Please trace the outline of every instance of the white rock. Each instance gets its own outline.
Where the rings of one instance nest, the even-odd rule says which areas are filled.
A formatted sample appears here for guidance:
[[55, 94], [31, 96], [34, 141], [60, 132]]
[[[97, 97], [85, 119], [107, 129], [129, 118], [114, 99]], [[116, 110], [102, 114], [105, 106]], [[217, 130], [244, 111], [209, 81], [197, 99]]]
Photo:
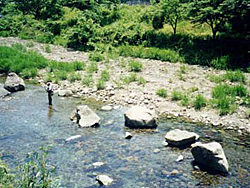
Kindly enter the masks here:
[[9, 73], [5, 82], [4, 87], [4, 88], [10, 92], [13, 92], [25, 90], [25, 84], [23, 79], [19, 77], [16, 73]]
[[100, 162], [96, 162], [92, 164], [93, 166], [98, 167], [99, 167], [105, 164], [106, 163]]
[[100, 109], [103, 111], [110, 111], [114, 108], [112, 106], [108, 105], [104, 106]]
[[196, 133], [185, 131], [186, 130], [175, 129], [170, 131], [166, 134], [165, 138], [169, 145], [175, 146], [178, 147], [184, 147], [190, 145], [199, 139], [199, 135], [196, 134]]
[[107, 186], [113, 182], [113, 179], [112, 179], [106, 175], [98, 175], [96, 178], [97, 181], [102, 185], [103, 185]]
[[183, 155], [179, 155], [177, 159], [176, 158], [176, 162], [184, 161], [182, 160], [184, 159]]
[[155, 112], [146, 108], [138, 106], [135, 106], [126, 111], [124, 115], [125, 117], [125, 126], [129, 127], [130, 128], [156, 128], [157, 126], [157, 117]]
[[131, 139], [133, 136], [131, 133], [127, 132], [125, 134], [125, 138], [127, 139]]
[[81, 137], [81, 135], [74, 135], [76, 136], [72, 136], [66, 139], [67, 142]]

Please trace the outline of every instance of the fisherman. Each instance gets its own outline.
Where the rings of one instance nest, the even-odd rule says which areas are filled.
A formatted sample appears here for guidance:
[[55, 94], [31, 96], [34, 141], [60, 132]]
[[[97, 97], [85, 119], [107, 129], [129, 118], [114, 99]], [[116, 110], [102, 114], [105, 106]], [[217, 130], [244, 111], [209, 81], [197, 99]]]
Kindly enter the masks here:
[[52, 99], [53, 93], [52, 84], [49, 82], [47, 82], [46, 90], [48, 94], [49, 105], [52, 105]]

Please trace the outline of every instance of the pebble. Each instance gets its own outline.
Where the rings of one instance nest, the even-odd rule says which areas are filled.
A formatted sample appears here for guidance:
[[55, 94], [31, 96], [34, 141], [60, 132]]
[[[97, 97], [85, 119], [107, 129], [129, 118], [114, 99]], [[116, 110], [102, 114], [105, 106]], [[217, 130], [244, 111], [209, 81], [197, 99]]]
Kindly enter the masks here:
[[72, 136], [66, 139], [67, 143], [68, 142], [70, 141], [81, 137], [81, 135], [74, 135], [76, 136]]
[[160, 152], [162, 150], [158, 149], [155, 149], [153, 152], [156, 154]]
[[106, 163], [100, 162], [96, 162], [92, 164], [93, 166], [98, 167], [104, 165]]
[[176, 158], [176, 162], [184, 161], [182, 160], [184, 159], [183, 155], [179, 155], [177, 159]]
[[168, 142], [164, 141], [163, 140], [162, 145], [166, 147], [167, 145], [168, 147]]
[[171, 175], [176, 175], [180, 173], [178, 170], [175, 169], [171, 171], [170, 174]]

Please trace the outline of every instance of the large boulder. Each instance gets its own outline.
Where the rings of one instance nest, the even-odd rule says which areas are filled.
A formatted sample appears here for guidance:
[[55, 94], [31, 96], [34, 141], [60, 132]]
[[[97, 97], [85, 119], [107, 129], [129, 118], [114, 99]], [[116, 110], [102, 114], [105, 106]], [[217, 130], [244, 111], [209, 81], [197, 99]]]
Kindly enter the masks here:
[[99, 126], [101, 118], [95, 113], [86, 105], [79, 105], [71, 114], [71, 120], [76, 122], [81, 127], [95, 127]]
[[129, 127], [130, 128], [156, 128], [157, 126], [157, 117], [155, 112], [146, 108], [138, 106], [135, 106], [126, 111], [124, 115], [125, 117], [125, 126]]
[[228, 172], [229, 166], [225, 155], [221, 145], [219, 143], [215, 142], [204, 144], [200, 142], [196, 142], [198, 143], [192, 144], [192, 147], [191, 152], [196, 162], [204, 167], [209, 171], [223, 173], [223, 174], [227, 174]]
[[25, 90], [25, 87], [24, 80], [19, 77], [16, 73], [9, 73], [7, 77], [6, 81], [4, 85], [4, 88], [10, 92], [13, 92]]
[[186, 131], [185, 130], [175, 129], [168, 132], [165, 137], [166, 141], [170, 146], [181, 147], [185, 147], [189, 146], [193, 143], [197, 141], [199, 139], [199, 135], [195, 133]]

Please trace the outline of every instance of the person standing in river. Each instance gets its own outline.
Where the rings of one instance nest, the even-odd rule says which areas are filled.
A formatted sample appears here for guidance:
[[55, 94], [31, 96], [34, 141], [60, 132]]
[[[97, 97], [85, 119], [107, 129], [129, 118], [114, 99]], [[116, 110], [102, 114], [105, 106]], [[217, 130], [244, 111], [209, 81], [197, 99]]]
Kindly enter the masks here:
[[52, 99], [53, 93], [52, 84], [49, 82], [48, 81], [46, 88], [46, 90], [48, 94], [49, 105], [52, 105]]

